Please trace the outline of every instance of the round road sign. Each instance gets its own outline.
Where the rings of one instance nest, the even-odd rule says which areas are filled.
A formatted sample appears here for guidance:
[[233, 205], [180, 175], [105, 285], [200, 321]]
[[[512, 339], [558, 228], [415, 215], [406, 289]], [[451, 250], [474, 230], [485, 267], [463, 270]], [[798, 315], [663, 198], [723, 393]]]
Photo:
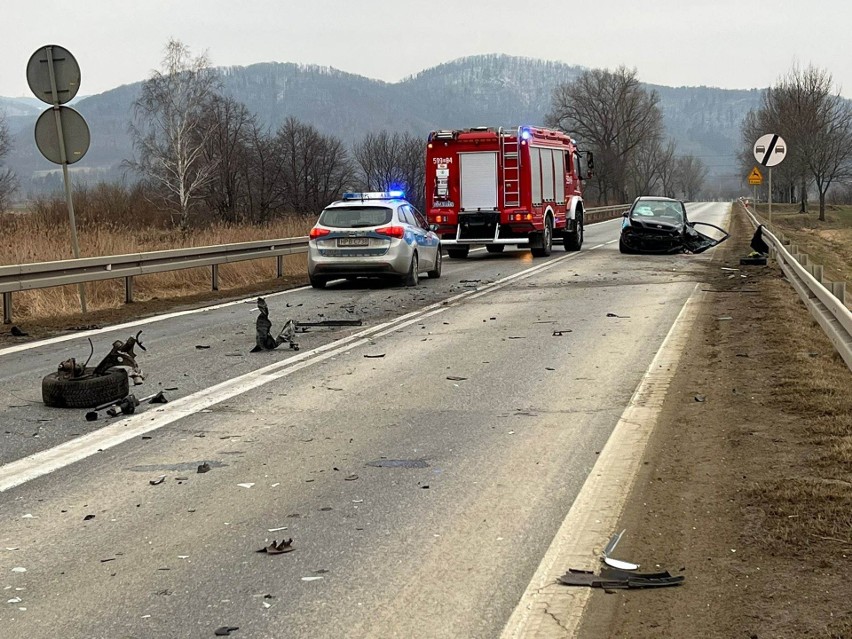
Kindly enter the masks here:
[[767, 134], [760, 137], [756, 142], [753, 149], [754, 156], [757, 162], [766, 167], [772, 167], [778, 165], [786, 156], [787, 150], [787, 146], [783, 138], [776, 134]]
[[[75, 110], [69, 107], [59, 106], [59, 110], [66, 155], [66, 164], [72, 164], [83, 158], [89, 147], [90, 141], [89, 129], [83, 117]], [[38, 118], [35, 128], [35, 137], [36, 145], [44, 156], [50, 161], [57, 164], [63, 164], [56, 121], [55, 109], [51, 108], [44, 111]]]
[[[75, 58], [69, 51], [58, 45], [47, 45], [40, 48], [33, 53], [28, 62], [26, 75], [29, 86], [37, 98], [49, 104], [65, 104], [76, 96], [79, 89], [81, 77], [80, 68]], [[53, 93], [50, 70], [53, 66], [53, 75], [55, 79], [56, 95]]]

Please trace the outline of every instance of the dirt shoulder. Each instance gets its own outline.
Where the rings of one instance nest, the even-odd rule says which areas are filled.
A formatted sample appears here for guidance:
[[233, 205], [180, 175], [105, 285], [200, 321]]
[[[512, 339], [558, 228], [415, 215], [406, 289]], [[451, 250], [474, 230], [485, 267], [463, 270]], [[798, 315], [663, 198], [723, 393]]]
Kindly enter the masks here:
[[852, 375], [773, 263], [766, 267], [742, 267], [743, 271], [722, 271], [720, 267], [739, 268], [739, 257], [747, 253], [752, 230], [735, 205], [732, 239], [721, 246], [708, 271], [706, 291], [700, 305], [699, 317], [647, 452], [644, 465], [618, 526], [627, 530], [615, 556], [642, 564], [642, 569], [656, 570], [658, 566], [687, 577], [684, 586], [654, 590], [593, 591], [580, 637], [852, 638], [852, 397], [849, 391]]

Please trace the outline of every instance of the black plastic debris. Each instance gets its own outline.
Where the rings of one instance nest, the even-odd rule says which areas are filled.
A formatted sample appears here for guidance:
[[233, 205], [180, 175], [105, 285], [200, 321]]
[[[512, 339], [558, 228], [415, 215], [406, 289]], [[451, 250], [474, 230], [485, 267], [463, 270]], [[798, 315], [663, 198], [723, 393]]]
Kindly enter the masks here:
[[209, 349], [211, 345], [197, 344], [195, 346], [195, 349], [200, 350]]
[[764, 226], [759, 224], [750, 242], [750, 248], [757, 253], [764, 255], [769, 255], [769, 247], [763, 238], [763, 232]]
[[378, 353], [374, 354], [364, 354], [365, 359], [366, 358], [384, 358], [386, 354], [384, 353]]
[[162, 484], [165, 480], [167, 476], [164, 475], [156, 479], [150, 480], [149, 479], [149, 484], [153, 486]]
[[603, 566], [599, 576], [590, 571], [572, 569], [557, 579], [559, 583], [569, 586], [579, 586], [608, 589], [634, 589], [653, 588], [677, 586], [683, 583], [685, 579], [684, 575], [673, 576], [667, 571], [652, 573], [640, 573]]
[[270, 331], [272, 324], [268, 316], [269, 310], [267, 304], [263, 298], [259, 297], [257, 300], [257, 306], [259, 313], [256, 322], [256, 346], [249, 352], [253, 353], [270, 350], [274, 350], [283, 343], [287, 342], [292, 350], [299, 350], [298, 344], [294, 341], [295, 329], [296, 323], [292, 320], [287, 320], [279, 334], [274, 338], [270, 335]]
[[464, 381], [468, 378], [465, 377], [455, 376], [447, 376], [446, 379], [452, 381]]
[[93, 514], [88, 514], [84, 516], [83, 520], [85, 521], [89, 521], [95, 518], [95, 515]]
[[556, 336], [560, 337], [567, 333], [573, 332], [572, 329], [563, 329], [561, 330], [555, 330], [552, 332], [552, 336]]
[[206, 473], [210, 471], [211, 467], [209, 463], [205, 462], [197, 466], [197, 473], [200, 474]]
[[29, 334], [18, 327], [13, 325], [10, 330], [11, 335], [17, 337], [22, 337], [29, 336]]
[[606, 314], [607, 319], [608, 318], [628, 318], [631, 316], [623, 316], [613, 313], [610, 312]]
[[292, 545], [294, 539], [290, 538], [291, 539], [282, 539], [279, 543], [274, 540], [268, 545], [256, 551], [259, 553], [265, 553], [271, 555], [277, 555], [291, 552], [295, 550]]
[[239, 630], [239, 627], [224, 626], [217, 628], [214, 632], [214, 636], [229, 636], [233, 632]]

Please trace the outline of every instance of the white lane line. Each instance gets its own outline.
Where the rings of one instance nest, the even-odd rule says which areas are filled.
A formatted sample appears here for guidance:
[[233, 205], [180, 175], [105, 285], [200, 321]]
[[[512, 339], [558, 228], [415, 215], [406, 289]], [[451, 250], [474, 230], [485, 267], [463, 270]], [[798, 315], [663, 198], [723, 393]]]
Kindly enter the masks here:
[[529, 268], [481, 287], [457, 294], [449, 298], [322, 346], [306, 351], [174, 401], [164, 406], [114, 422], [98, 430], [51, 448], [0, 466], [0, 493], [157, 429], [270, 382], [280, 379], [306, 367], [365, 344], [371, 339], [420, 321], [424, 318], [444, 311], [447, 307], [508, 286], [568, 259], [577, 257], [581, 253], [572, 253]]
[[501, 639], [564, 639], [576, 636], [591, 589], [562, 586], [555, 581], [570, 568], [594, 570], [599, 566], [599, 554], [615, 529], [635, 480], [646, 446], [657, 420], [668, 389], [689, 336], [697, 311], [700, 285], [696, 285], [677, 317], [617, 424], [501, 635]]

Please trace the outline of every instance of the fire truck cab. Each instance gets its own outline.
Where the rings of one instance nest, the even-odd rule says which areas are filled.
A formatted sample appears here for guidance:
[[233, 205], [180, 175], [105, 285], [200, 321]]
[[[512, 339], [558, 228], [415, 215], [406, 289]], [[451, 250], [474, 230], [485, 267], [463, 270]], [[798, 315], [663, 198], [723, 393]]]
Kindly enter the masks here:
[[472, 245], [485, 245], [489, 252], [501, 252], [507, 245], [528, 246], [534, 256], [550, 255], [554, 237], [561, 237], [565, 250], [578, 251], [583, 244], [583, 218], [582, 181], [590, 176], [593, 160], [591, 153], [580, 153], [574, 140], [560, 131], [529, 126], [509, 130], [482, 127], [460, 130], [438, 130], [429, 134], [426, 157], [426, 209], [429, 222], [439, 235], [451, 258], [465, 258]]

